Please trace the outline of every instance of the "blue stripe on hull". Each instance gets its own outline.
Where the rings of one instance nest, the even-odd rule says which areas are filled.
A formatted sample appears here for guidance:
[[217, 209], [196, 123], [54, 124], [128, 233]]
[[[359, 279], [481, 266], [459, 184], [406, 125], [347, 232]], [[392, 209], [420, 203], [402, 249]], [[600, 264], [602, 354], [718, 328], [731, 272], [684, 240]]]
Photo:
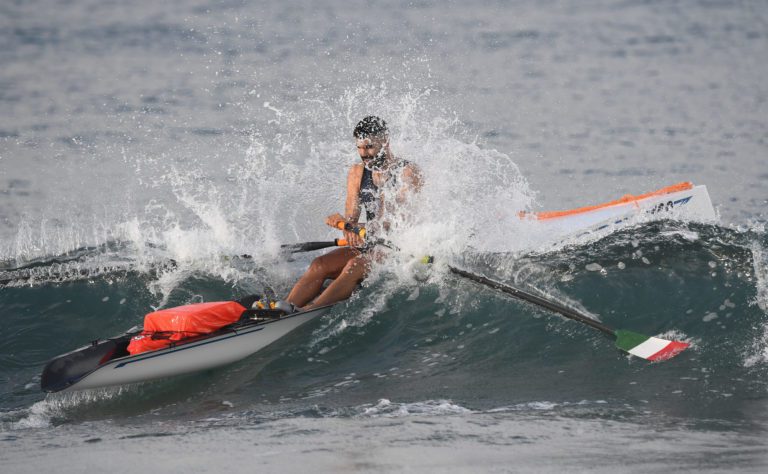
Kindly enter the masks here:
[[263, 325], [247, 332], [236, 333], [225, 337], [221, 337], [214, 340], [204, 341], [197, 344], [194, 343], [185, 345], [177, 348], [172, 348], [162, 352], [163, 353], [150, 353], [143, 357], [135, 356], [116, 365], [115, 365], [113, 369], [117, 369], [125, 366], [129, 364], [167, 355], [213, 343], [227, 340], [236, 337], [252, 333], [257, 331], [264, 330]]

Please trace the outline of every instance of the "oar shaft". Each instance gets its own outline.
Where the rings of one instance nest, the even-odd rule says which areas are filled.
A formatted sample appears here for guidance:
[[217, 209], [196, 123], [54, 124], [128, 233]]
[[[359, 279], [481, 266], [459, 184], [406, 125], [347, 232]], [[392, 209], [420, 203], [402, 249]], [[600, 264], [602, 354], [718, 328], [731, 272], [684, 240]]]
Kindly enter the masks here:
[[614, 330], [600, 323], [593, 319], [574, 310], [547, 299], [501, 283], [473, 273], [449, 266], [449, 270], [455, 274], [486, 286], [503, 292], [517, 298], [542, 307], [559, 314], [565, 317], [585, 324], [615, 338], [616, 334]]
[[[287, 244], [281, 245], [281, 249], [285, 252], [291, 253], [308, 252], [322, 249], [330, 247], [344, 246], [348, 246], [349, 242], [345, 239], [336, 239], [332, 241], [317, 241], [294, 244]], [[343, 230], [357, 234], [364, 239], [366, 236], [366, 229], [362, 226], [357, 226], [343, 221], [338, 223], [336, 227]]]
[[346, 239], [336, 239], [332, 241], [321, 241], [307, 242], [296, 244], [287, 244], [280, 246], [283, 250], [291, 253], [306, 252], [323, 249], [325, 248], [339, 246], [347, 246], [348, 243]]

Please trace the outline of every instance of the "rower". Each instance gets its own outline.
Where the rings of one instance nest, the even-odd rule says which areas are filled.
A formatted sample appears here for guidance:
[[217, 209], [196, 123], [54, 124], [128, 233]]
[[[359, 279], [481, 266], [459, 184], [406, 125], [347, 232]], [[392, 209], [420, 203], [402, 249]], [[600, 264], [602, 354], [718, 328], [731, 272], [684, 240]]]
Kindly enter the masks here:
[[[390, 149], [389, 134], [386, 122], [377, 116], [366, 116], [355, 126], [353, 133], [361, 163], [353, 164], [349, 170], [347, 180], [347, 192], [344, 216], [337, 213], [326, 218], [326, 224], [334, 228], [360, 226], [361, 206], [366, 210], [366, 227], [369, 235], [377, 229], [389, 229], [387, 214], [405, 205], [410, 197], [421, 188], [421, 176], [418, 167], [410, 162], [396, 157]], [[329, 305], [348, 298], [369, 272], [372, 259], [372, 250], [358, 234], [345, 229], [344, 236], [350, 246], [338, 248], [314, 260], [304, 274], [297, 282], [284, 301], [293, 307], [307, 310], [320, 306]], [[326, 287], [322, 286], [328, 278], [334, 280]]]

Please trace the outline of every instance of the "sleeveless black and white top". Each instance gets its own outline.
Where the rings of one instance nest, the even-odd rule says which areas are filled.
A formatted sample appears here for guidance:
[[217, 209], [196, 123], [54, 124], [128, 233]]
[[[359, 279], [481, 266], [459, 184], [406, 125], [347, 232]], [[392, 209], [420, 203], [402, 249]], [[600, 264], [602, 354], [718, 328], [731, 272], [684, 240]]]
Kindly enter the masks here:
[[[379, 217], [380, 211], [382, 189], [374, 184], [373, 171], [364, 166], [360, 186], [358, 198], [360, 205], [365, 207], [367, 223]], [[389, 177], [389, 181], [384, 185], [389, 186], [396, 186], [402, 171], [409, 163], [407, 160], [399, 160], [394, 166], [390, 168]]]

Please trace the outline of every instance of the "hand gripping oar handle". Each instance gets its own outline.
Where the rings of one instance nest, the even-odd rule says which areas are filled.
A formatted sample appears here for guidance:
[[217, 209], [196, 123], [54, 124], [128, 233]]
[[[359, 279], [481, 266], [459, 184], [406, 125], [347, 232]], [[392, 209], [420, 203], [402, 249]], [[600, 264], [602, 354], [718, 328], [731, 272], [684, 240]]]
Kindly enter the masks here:
[[354, 233], [364, 239], [365, 239], [366, 235], [366, 231], [365, 227], [361, 226], [356, 226], [350, 223], [345, 222], [341, 221], [336, 226], [338, 229]]

